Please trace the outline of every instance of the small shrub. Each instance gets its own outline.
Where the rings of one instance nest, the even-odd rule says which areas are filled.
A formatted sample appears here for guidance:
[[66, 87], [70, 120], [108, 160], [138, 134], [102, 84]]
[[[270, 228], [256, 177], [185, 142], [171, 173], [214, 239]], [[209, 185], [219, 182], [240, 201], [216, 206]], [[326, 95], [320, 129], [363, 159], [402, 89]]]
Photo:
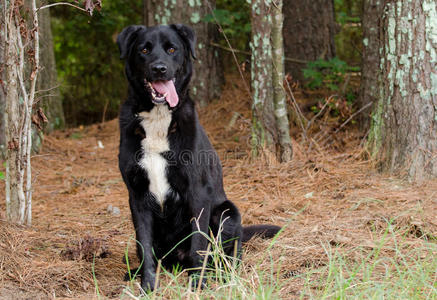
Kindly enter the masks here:
[[353, 71], [359, 71], [359, 68], [350, 66], [345, 62], [336, 57], [329, 60], [320, 59], [315, 61], [309, 62], [303, 70], [304, 79], [308, 80], [306, 86], [312, 89], [325, 88], [334, 91], [339, 91], [341, 87], [345, 80], [346, 73]]

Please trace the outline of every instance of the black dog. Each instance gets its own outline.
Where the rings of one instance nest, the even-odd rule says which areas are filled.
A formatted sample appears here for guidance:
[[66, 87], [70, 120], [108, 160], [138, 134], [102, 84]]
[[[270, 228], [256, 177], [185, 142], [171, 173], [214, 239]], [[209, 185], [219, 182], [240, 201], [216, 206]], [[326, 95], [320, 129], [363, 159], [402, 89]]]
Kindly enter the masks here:
[[[162, 262], [164, 268], [178, 264], [185, 268], [200, 269], [203, 259], [199, 253], [207, 249], [208, 240], [202, 235], [194, 232], [202, 231], [207, 234], [221, 235], [221, 241], [230, 241], [223, 245], [226, 255], [234, 255], [234, 245], [238, 247], [235, 251], [240, 256], [241, 244], [257, 233], [269, 238], [279, 231], [280, 227], [269, 225], [242, 227], [240, 214], [235, 205], [227, 199], [223, 188], [221, 164], [218, 157], [199, 122], [194, 105], [188, 94], [188, 86], [192, 72], [191, 57], [195, 58], [195, 35], [192, 29], [184, 25], [171, 25], [146, 28], [145, 26], [130, 26], [124, 29], [117, 39], [122, 58], [126, 61], [125, 70], [129, 85], [129, 95], [127, 101], [122, 105], [120, 115], [120, 130], [119, 167], [129, 193], [129, 202], [138, 243], [137, 254], [143, 263], [139, 274], [141, 278], [141, 285], [145, 290], [154, 289], [156, 260], [168, 254]], [[193, 235], [177, 246], [175, 250], [169, 252], [176, 244], [193, 233]]]

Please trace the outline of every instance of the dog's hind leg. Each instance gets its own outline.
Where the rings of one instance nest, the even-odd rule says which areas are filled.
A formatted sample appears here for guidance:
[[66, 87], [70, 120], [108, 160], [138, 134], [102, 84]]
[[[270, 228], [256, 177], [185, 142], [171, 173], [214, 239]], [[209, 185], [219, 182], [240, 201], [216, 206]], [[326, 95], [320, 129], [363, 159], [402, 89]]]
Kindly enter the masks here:
[[[210, 227], [215, 237], [219, 234], [218, 239], [227, 257], [232, 257], [236, 256], [237, 259], [241, 257], [241, 238], [242, 234], [241, 217], [239, 212], [237, 208], [231, 201], [227, 200], [214, 209], [211, 215], [210, 223]], [[235, 246], [237, 247], [235, 250]]]

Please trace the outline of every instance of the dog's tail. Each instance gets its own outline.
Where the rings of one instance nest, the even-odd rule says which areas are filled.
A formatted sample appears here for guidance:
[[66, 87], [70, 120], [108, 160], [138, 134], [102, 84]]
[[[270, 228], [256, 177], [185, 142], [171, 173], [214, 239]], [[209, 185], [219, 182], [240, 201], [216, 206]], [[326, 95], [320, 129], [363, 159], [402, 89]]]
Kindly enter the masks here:
[[274, 225], [251, 225], [249, 226], [244, 226], [243, 228], [242, 241], [244, 243], [249, 241], [252, 237], [257, 236], [268, 239], [274, 237], [281, 229], [281, 227]]

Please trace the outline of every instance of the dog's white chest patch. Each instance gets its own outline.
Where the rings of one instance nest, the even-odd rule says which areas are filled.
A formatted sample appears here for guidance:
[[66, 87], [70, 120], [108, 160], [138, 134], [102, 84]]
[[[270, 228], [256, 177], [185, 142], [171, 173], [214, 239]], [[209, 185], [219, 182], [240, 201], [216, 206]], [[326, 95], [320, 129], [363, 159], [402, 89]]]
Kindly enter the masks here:
[[142, 112], [138, 114], [142, 118], [141, 125], [145, 132], [146, 137], [142, 140], [141, 144], [143, 153], [141, 160], [139, 161], [139, 165], [146, 170], [149, 181], [149, 190], [153, 195], [160, 206], [162, 207], [167, 193], [170, 187], [166, 176], [167, 160], [160, 154], [169, 150], [169, 144], [167, 135], [171, 120], [171, 112], [166, 105], [157, 105], [149, 112]]

